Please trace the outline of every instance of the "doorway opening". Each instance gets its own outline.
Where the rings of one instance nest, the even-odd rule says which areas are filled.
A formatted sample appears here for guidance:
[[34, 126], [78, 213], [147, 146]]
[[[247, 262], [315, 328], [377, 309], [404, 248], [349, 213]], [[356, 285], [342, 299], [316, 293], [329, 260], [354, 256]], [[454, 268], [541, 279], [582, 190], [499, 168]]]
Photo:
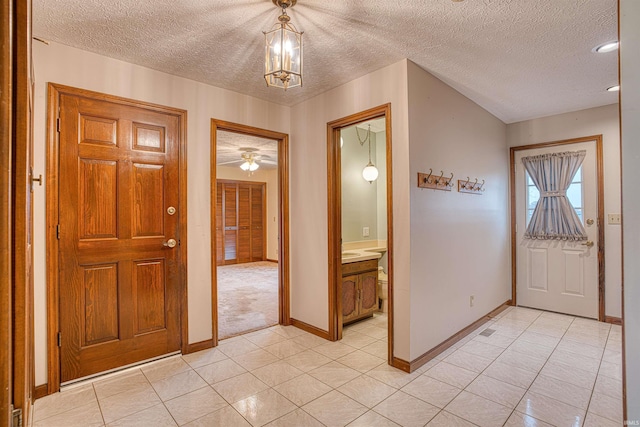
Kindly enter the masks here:
[[393, 231], [391, 133], [391, 108], [389, 103], [363, 112], [328, 123], [328, 173], [329, 297], [329, 335], [332, 340], [347, 340], [356, 342], [365, 352], [393, 363]]
[[[512, 299], [514, 304], [605, 321], [604, 244], [604, 185], [602, 145], [602, 135], [565, 140], [510, 148], [511, 180]], [[557, 189], [551, 185], [566, 187], [566, 196], [571, 214], [576, 217], [576, 225], [581, 231], [581, 238], [527, 238], [524, 233], [530, 236], [533, 229], [532, 220], [540, 200], [546, 197], [554, 197], [562, 191], [542, 191], [537, 187]], [[579, 154], [584, 160], [575, 167], [575, 173], [568, 177], [565, 184], [541, 182], [540, 178], [531, 175], [532, 167], [524, 167], [523, 158], [528, 162], [535, 161], [552, 156], [571, 156]], [[562, 172], [559, 181], [567, 173]]]
[[280, 133], [212, 119], [211, 142], [211, 196], [213, 346], [220, 340], [262, 329], [278, 324], [289, 325], [288, 205], [288, 176], [287, 172], [288, 136]]

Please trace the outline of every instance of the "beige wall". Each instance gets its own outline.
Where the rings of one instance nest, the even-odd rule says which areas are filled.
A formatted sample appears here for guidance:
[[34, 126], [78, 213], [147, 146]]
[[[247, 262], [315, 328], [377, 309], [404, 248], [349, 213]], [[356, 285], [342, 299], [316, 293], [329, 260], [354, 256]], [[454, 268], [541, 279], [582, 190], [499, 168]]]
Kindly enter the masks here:
[[626, 363], [625, 377], [627, 418], [630, 422], [629, 425], [637, 425], [640, 421], [640, 311], [638, 307], [640, 300], [640, 239], [640, 222], [640, 193], [636, 190], [640, 179], [640, 57], [638, 49], [640, 45], [640, 3], [636, 0], [621, 0], [619, 13], [620, 25], [620, 62], [622, 149], [623, 226], [624, 248], [624, 359]]
[[[188, 281], [189, 343], [198, 342], [211, 338], [210, 187], [210, 119], [215, 118], [289, 134], [289, 108], [233, 92], [54, 43], [48, 46], [34, 41], [34, 60], [36, 81], [35, 108], [34, 160], [36, 173], [45, 173], [46, 83], [52, 82], [188, 110], [187, 147], [188, 177]], [[46, 348], [45, 225], [45, 187], [37, 187], [34, 197], [34, 244], [36, 385], [46, 383]]]
[[618, 104], [611, 105], [537, 119], [507, 125], [507, 143], [511, 146], [520, 146], [552, 141], [602, 134], [603, 138], [604, 176], [605, 232], [605, 311], [607, 316], [621, 317], [621, 225], [606, 225], [606, 215], [610, 213], [621, 213], [620, 180], [620, 141]]
[[225, 179], [243, 181], [266, 182], [267, 208], [266, 218], [267, 238], [267, 259], [272, 260], [278, 260], [278, 223], [277, 219], [278, 215], [278, 173], [277, 169], [264, 169], [260, 168], [249, 176], [247, 172], [242, 170], [237, 166], [233, 167], [225, 166], [217, 166], [217, 179]]
[[[410, 251], [411, 329], [411, 359], [418, 357], [511, 298], [508, 206], [508, 157], [505, 134], [506, 125], [482, 108], [413, 63], [408, 64], [409, 119], [411, 243]], [[428, 172], [431, 167], [439, 176], [441, 169], [447, 177], [454, 173], [455, 185], [451, 192], [417, 188], [416, 182], [417, 172]], [[457, 193], [457, 180], [466, 178], [486, 180], [486, 191], [481, 195]], [[470, 307], [470, 295], [475, 297], [474, 307]]]
[[406, 73], [407, 61], [403, 60], [352, 81], [295, 106], [291, 111], [291, 292], [291, 316], [324, 330], [328, 330], [327, 163], [327, 122], [387, 103], [391, 103], [392, 119], [394, 231], [394, 251], [395, 355], [406, 360], [409, 356], [409, 226], [409, 191], [410, 187]]

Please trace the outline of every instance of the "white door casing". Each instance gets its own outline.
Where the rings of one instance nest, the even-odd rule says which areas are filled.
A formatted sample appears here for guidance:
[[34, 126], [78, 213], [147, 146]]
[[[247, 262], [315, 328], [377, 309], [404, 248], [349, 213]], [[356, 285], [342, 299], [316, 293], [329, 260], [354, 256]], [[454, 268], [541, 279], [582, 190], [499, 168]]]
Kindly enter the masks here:
[[[595, 139], [591, 141], [520, 150], [514, 155], [516, 208], [516, 288], [518, 305], [597, 319], [599, 315], [598, 236], [598, 202], [597, 145]], [[527, 222], [527, 179], [524, 166], [521, 161], [523, 157], [550, 153], [586, 150], [586, 155], [581, 168], [581, 180], [578, 172], [574, 180], [582, 181], [582, 211], [580, 216], [588, 236], [588, 241], [538, 240], [524, 239]]]

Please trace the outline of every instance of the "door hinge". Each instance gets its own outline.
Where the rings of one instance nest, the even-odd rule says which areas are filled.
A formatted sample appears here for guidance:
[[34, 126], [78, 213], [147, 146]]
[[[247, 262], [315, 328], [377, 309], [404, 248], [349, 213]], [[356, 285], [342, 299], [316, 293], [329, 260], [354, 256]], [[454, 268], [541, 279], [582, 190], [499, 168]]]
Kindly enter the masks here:
[[56, 127], [58, 133], [60, 133], [60, 119], [58, 116], [57, 120]]
[[60, 237], [61, 227], [59, 223], [56, 227], [56, 236], [59, 241]]
[[61, 348], [62, 344], [61, 332], [58, 332], [57, 337], [57, 342], [59, 348], [60, 346]]
[[[23, 418], [22, 413], [22, 409], [16, 409], [12, 409], [12, 427], [22, 427], [23, 423], [22, 424]], [[13, 408], [13, 404], [12, 407]]]

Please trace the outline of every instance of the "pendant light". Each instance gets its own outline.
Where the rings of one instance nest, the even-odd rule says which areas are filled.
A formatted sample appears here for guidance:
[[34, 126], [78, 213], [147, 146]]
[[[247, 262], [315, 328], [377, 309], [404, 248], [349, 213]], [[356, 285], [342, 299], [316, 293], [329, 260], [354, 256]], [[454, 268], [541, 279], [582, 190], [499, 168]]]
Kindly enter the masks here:
[[379, 173], [377, 169], [374, 165], [371, 160], [371, 150], [370, 129], [370, 125], [369, 123], [367, 132], [367, 136], [364, 141], [360, 139], [357, 126], [356, 127], [356, 134], [361, 145], [368, 140], [368, 149], [369, 159], [368, 163], [363, 170], [362, 173], [363, 178], [371, 184], [378, 178]]
[[263, 32], [265, 36], [265, 70], [264, 77], [268, 86], [275, 86], [286, 90], [293, 87], [302, 86], [302, 52], [303, 48], [302, 41], [302, 32], [298, 32], [294, 26], [290, 22], [290, 17], [286, 14], [286, 9], [295, 5], [298, 0], [271, 0], [274, 4], [282, 9], [282, 14], [278, 17], [278, 21], [271, 30], [267, 32]]

